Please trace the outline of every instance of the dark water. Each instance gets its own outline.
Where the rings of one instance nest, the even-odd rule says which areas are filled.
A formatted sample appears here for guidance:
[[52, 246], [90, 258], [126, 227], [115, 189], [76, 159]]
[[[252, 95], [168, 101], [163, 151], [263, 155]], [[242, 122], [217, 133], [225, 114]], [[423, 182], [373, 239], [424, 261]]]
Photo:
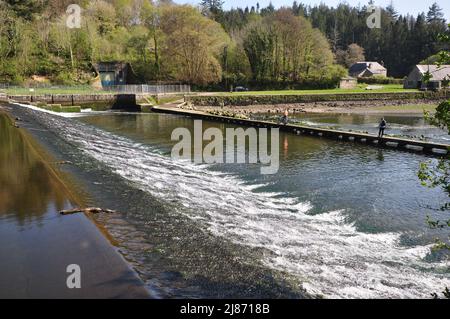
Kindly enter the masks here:
[[[72, 146], [84, 170], [93, 170], [105, 196], [120, 208], [129, 208], [125, 220], [110, 218], [103, 219], [111, 233], [127, 248], [125, 252], [151, 288], [163, 290], [161, 284], [170, 283], [180, 285], [177, 295], [194, 296], [203, 290], [229, 291], [225, 296], [262, 296], [254, 290], [274, 291], [271, 296], [296, 296], [286, 285], [301, 285], [310, 293], [317, 293], [329, 297], [426, 297], [450, 283], [448, 259], [430, 253], [430, 245], [435, 237], [445, 235], [425, 227], [425, 216], [437, 214], [427, 206], [437, 206], [447, 199], [441, 191], [422, 188], [417, 179], [418, 164], [428, 158], [420, 155], [374, 148], [350, 143], [280, 134], [280, 171], [274, 175], [261, 175], [259, 164], [235, 164], [195, 165], [189, 162], [172, 160], [169, 152], [174, 143], [169, 139], [174, 128], [183, 127], [192, 130], [193, 120], [183, 117], [153, 114], [114, 114], [67, 119], [48, 115], [36, 114], [39, 119], [60, 138]], [[211, 127], [226, 128], [223, 124], [203, 122], [204, 129]], [[170, 272], [156, 272], [155, 265], [170, 268]], [[98, 178], [98, 170], [102, 171], [103, 180]]]
[[[0, 299], [67, 298], [115, 298], [146, 297], [147, 293], [142, 289], [140, 281], [111, 246], [92, 221], [83, 214], [78, 214], [63, 216], [59, 214], [60, 210], [83, 206], [84, 198], [76, 192], [73, 181], [53, 155], [36, 142], [34, 132], [43, 132], [43, 128], [34, 127], [30, 121], [18, 121], [20, 128], [16, 128], [8, 117], [0, 113]], [[82, 282], [81, 289], [68, 289], [66, 282], [68, 265], [76, 263], [82, 270]], [[56, 140], [56, 135], [39, 135], [44, 139]], [[29, 130], [22, 129], [25, 125]]]
[[[311, 126], [350, 130], [374, 134], [378, 134], [378, 124], [383, 116], [388, 124], [385, 134], [396, 136], [400, 136], [431, 141], [441, 143], [450, 144], [450, 137], [445, 130], [440, 129], [430, 125], [426, 122], [422, 114], [362, 114], [340, 113], [331, 114], [329, 113], [299, 113], [290, 115], [291, 122]], [[271, 114], [253, 115], [254, 119], [265, 119], [277, 121], [280, 116]]]
[[8, 222], [19, 225], [17, 227], [26, 226], [41, 221], [49, 216], [54, 214], [56, 210], [61, 210], [70, 204], [70, 199], [67, 191], [61, 183], [58, 177], [48, 161], [36, 150], [37, 144], [33, 145], [31, 140], [25, 135], [13, 126], [5, 114], [0, 113], [0, 222], [4, 225]]

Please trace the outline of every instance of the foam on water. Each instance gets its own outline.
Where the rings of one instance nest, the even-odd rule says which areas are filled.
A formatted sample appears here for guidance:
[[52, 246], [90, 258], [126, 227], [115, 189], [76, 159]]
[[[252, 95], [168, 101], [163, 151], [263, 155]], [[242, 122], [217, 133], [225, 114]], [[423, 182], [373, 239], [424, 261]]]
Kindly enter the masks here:
[[328, 297], [365, 298], [406, 298], [429, 297], [431, 292], [440, 292], [445, 285], [450, 286], [447, 263], [428, 263], [423, 259], [431, 247], [404, 247], [399, 244], [400, 233], [387, 233], [369, 234], [358, 231], [354, 225], [346, 221], [345, 211], [334, 211], [310, 216], [311, 203], [302, 202], [285, 194], [256, 191], [264, 185], [249, 185], [237, 177], [211, 170], [205, 165], [195, 165], [185, 161], [176, 161], [159, 154], [157, 149], [88, 125], [65, 119], [52, 117], [44, 119], [50, 127], [57, 127], [62, 137], [79, 145], [82, 151], [100, 161], [141, 189], [165, 201], [179, 203], [179, 213], [184, 214], [216, 235], [240, 244], [265, 249], [264, 264], [274, 269], [285, 271], [301, 279], [307, 291]]

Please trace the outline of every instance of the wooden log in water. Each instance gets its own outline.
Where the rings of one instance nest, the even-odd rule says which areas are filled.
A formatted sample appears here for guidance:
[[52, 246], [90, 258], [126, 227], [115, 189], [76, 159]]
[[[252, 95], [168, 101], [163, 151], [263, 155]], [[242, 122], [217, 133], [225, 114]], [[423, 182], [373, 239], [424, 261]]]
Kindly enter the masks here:
[[79, 213], [89, 213], [93, 214], [104, 213], [112, 214], [110, 213], [117, 213], [117, 211], [112, 210], [93, 207], [90, 207], [86, 208], [76, 208], [68, 210], [64, 210], [60, 211], [60, 214], [63, 215], [69, 215]]

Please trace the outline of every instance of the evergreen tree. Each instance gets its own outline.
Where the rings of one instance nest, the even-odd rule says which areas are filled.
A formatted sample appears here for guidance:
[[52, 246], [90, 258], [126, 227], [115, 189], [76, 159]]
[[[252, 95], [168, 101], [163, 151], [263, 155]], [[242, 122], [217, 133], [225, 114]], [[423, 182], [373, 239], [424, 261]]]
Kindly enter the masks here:
[[442, 9], [435, 1], [430, 8], [427, 14], [427, 22], [430, 23], [445, 23], [444, 15], [442, 11]]

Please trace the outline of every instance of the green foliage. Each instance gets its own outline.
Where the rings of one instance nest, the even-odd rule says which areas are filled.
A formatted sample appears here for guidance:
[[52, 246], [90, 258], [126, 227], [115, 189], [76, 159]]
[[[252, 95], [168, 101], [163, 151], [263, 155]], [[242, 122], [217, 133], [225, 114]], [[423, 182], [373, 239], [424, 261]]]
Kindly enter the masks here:
[[[85, 84], [93, 82], [95, 64], [100, 61], [129, 61], [141, 82], [162, 81], [179, 81], [216, 89], [230, 89], [231, 85], [251, 85], [257, 88], [281, 88], [306, 86], [313, 88], [331, 88], [336, 86], [338, 75], [345, 75], [343, 69], [335, 67], [334, 57], [344, 65], [360, 59], [383, 61], [393, 76], [403, 76], [419, 61], [438, 52], [436, 31], [444, 32], [445, 26], [438, 6], [433, 6], [428, 14], [405, 18], [396, 14], [393, 8], [383, 10], [382, 30], [371, 30], [366, 27], [364, 7], [358, 8], [343, 3], [333, 9], [325, 5], [307, 7], [296, 3], [290, 8], [275, 9], [271, 4], [266, 8], [255, 7], [240, 9], [222, 10], [222, 0], [203, 0], [204, 14], [189, 6], [181, 6], [165, 1], [156, 2], [135, 0], [0, 0], [0, 82], [21, 84], [36, 74], [44, 79], [63, 84]], [[67, 29], [65, 11], [69, 3], [79, 3], [83, 8], [82, 29]], [[448, 52], [441, 51], [440, 58], [449, 60]], [[345, 56], [340, 57], [339, 52], [344, 52]], [[449, 37], [444, 33], [441, 37]]]
[[390, 77], [379, 77], [373, 76], [375, 77], [365, 78], [358, 78], [358, 83], [371, 84], [387, 85], [392, 84], [396, 84], [403, 85], [403, 79], [398, 79]]
[[61, 109], [62, 112], [69, 113], [77, 113], [81, 112], [81, 107], [79, 106], [63, 106]]
[[[364, 55], [367, 61], [383, 61], [388, 70], [390, 76], [401, 78], [408, 74], [414, 65], [439, 51], [439, 46], [437, 34], [444, 31], [446, 27], [445, 22], [439, 17], [440, 7], [434, 6], [429, 10], [429, 14], [420, 13], [415, 17], [396, 14], [392, 7], [381, 10], [381, 29], [368, 29], [366, 23], [367, 16], [366, 6], [359, 6], [355, 7], [343, 2], [336, 6], [331, 6], [321, 3], [313, 6], [295, 2], [290, 9], [296, 16], [305, 17], [314, 28], [318, 28], [329, 40], [338, 61], [345, 65], [345, 57], [339, 59], [339, 55], [343, 53], [352, 43], [364, 48]], [[260, 16], [266, 17], [275, 11], [273, 7], [263, 8], [258, 12], [253, 12], [247, 8], [238, 8], [223, 12], [221, 22], [225, 30], [236, 32], [244, 29]]]
[[[424, 162], [420, 164], [418, 176], [423, 185], [432, 188], [441, 188], [447, 195], [450, 199], [450, 156], [448, 155], [436, 162]], [[436, 111], [433, 115], [425, 111], [425, 116], [429, 123], [446, 130], [450, 136], [450, 100], [443, 102], [437, 107]], [[444, 45], [447, 45], [447, 49], [442, 51], [439, 55], [438, 65], [450, 63], [450, 52], [448, 46], [450, 43], [450, 38], [448, 32], [439, 34], [438, 38], [442, 41]], [[427, 215], [427, 223], [431, 228], [446, 229], [450, 229], [450, 219], [445, 221], [433, 220]], [[447, 242], [437, 239], [434, 250], [450, 250], [450, 234]], [[428, 17], [434, 22], [442, 20], [442, 15], [436, 7], [436, 3], [432, 8], [435, 11]], [[450, 200], [439, 207], [440, 211], [450, 211]], [[443, 292], [444, 298], [450, 298], [450, 292], [447, 286]], [[434, 298], [438, 298], [438, 294], [434, 294]], [[427, 77], [430, 76], [428, 71]]]
[[295, 16], [290, 10], [284, 9], [280, 9], [273, 14], [256, 21], [249, 25], [245, 32], [243, 40], [243, 47], [248, 57], [253, 75], [253, 80], [288, 81], [298, 81], [303, 78], [318, 78], [327, 76], [327, 71], [332, 70], [329, 68], [333, 63], [333, 56], [326, 38], [304, 18]]
[[448, 134], [450, 134], [450, 101], [445, 101], [438, 105], [434, 114], [430, 114], [428, 111], [426, 114], [426, 118], [431, 124], [439, 127], [443, 129], [448, 131]]
[[54, 83], [60, 85], [71, 85], [75, 84], [72, 73], [64, 71], [60, 73], [55, 77], [54, 78]]
[[5, 1], [9, 8], [17, 14], [17, 16], [25, 19], [26, 20], [31, 20], [35, 14], [42, 12], [45, 6], [45, 1], [39, 0], [2, 0]]

